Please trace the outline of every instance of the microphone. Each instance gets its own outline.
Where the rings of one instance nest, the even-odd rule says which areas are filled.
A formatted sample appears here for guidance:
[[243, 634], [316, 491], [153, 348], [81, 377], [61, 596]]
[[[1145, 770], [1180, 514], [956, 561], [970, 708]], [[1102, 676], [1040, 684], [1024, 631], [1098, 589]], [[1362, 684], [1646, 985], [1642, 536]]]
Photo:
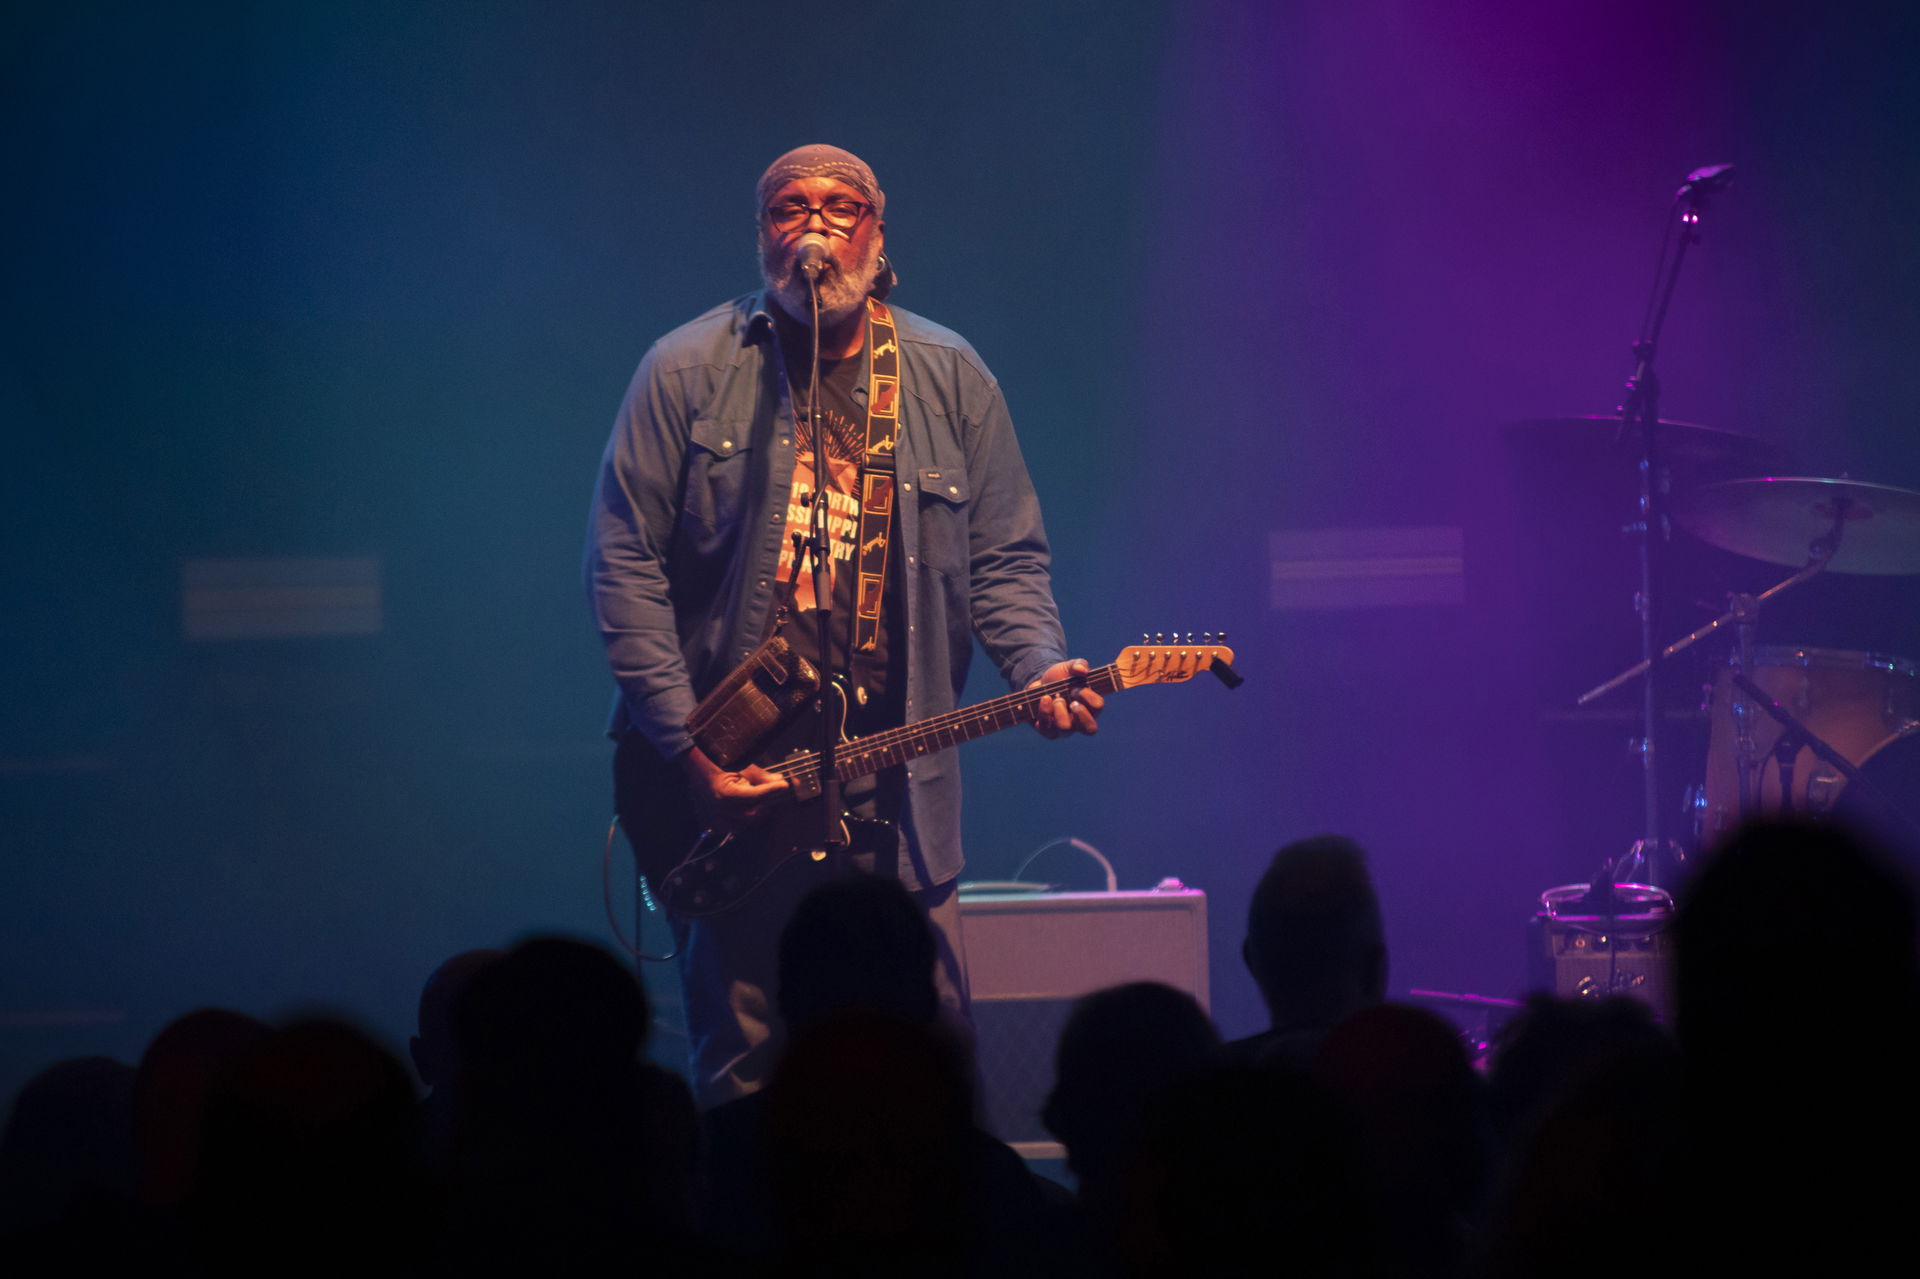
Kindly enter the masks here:
[[800, 237], [797, 248], [796, 259], [799, 270], [809, 279], [814, 279], [825, 269], [831, 259], [829, 246], [826, 237], [814, 231]]
[[1690, 195], [1703, 196], [1723, 190], [1733, 181], [1735, 165], [1729, 163], [1702, 167], [1689, 173], [1683, 184], [1676, 193], [1676, 200]]

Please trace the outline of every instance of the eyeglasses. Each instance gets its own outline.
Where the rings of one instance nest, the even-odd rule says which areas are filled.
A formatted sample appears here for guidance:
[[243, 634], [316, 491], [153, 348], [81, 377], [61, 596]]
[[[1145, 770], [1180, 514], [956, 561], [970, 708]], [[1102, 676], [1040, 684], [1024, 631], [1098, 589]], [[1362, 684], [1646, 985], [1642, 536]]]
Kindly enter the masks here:
[[798, 200], [789, 200], [767, 207], [766, 212], [769, 222], [776, 230], [789, 231], [805, 225], [815, 213], [819, 213], [829, 227], [844, 231], [851, 231], [873, 207], [865, 202], [846, 198], [835, 198], [817, 206]]

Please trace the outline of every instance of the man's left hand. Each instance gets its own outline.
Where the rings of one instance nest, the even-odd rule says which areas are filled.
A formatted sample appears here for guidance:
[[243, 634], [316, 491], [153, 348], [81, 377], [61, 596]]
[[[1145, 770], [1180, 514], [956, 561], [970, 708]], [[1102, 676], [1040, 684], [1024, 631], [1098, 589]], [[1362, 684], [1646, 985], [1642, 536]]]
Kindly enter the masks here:
[[[1070, 690], [1066, 696], [1050, 695], [1041, 699], [1035, 709], [1035, 726], [1042, 736], [1056, 738], [1075, 732], [1094, 734], [1097, 730], [1097, 719], [1104, 705], [1103, 697], [1084, 684]], [[1089, 672], [1089, 663], [1082, 658], [1053, 664], [1028, 687], [1085, 675]]]

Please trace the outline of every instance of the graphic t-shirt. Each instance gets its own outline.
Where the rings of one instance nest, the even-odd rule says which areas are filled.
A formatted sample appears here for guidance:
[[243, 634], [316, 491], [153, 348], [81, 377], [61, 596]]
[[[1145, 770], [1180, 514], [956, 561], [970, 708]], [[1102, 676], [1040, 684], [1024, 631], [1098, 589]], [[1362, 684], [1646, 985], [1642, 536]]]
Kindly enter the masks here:
[[[841, 360], [821, 360], [821, 424], [825, 438], [828, 539], [831, 550], [833, 669], [844, 670], [852, 626], [860, 504], [857, 490], [860, 462], [866, 443], [865, 395], [855, 396], [866, 367], [865, 352]], [[782, 582], [793, 580], [794, 616], [783, 633], [794, 648], [818, 665], [817, 624], [812, 563], [810, 557], [796, 576], [792, 534], [811, 532], [818, 456], [806, 404], [809, 350], [788, 348], [788, 367], [795, 381], [796, 459], [785, 524], [788, 534], [779, 554], [778, 575]], [[890, 553], [876, 650], [858, 660], [847, 730], [852, 737], [900, 725], [903, 715], [895, 703], [900, 682], [892, 677], [889, 632], [897, 633], [897, 571]], [[889, 521], [890, 537], [897, 519]]]

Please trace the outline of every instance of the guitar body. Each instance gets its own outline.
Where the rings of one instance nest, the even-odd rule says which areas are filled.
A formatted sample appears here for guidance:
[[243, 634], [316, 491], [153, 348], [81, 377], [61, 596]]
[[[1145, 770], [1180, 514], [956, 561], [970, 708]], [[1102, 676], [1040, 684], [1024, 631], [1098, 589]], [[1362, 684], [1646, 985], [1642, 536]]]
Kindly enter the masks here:
[[[838, 740], [835, 772], [844, 784], [984, 735], [1031, 722], [1044, 697], [1072, 697], [1082, 688], [1104, 695], [1139, 685], [1182, 683], [1209, 669], [1231, 688], [1240, 681], [1231, 668], [1232, 652], [1207, 636], [1203, 642], [1128, 646], [1111, 664], [858, 739], [845, 738], [846, 700], [837, 685], [828, 685], [814, 706], [773, 735], [754, 761], [789, 780], [790, 794], [746, 828], [724, 835], [708, 832], [678, 765], [660, 758], [640, 733], [628, 733], [621, 741], [615, 760], [616, 809], [647, 882], [670, 912], [685, 919], [711, 916], [731, 908], [774, 875], [799, 866], [830, 874], [837, 869], [821, 845], [820, 715], [832, 715]], [[891, 828], [873, 830], [883, 823], [860, 822], [851, 842], [879, 851], [891, 847]], [[843, 823], [840, 842], [850, 842]]]
[[[817, 787], [804, 799], [781, 799], [749, 826], [726, 836], [706, 829], [679, 765], [661, 759], [640, 734], [628, 735], [639, 742], [623, 769], [622, 754], [629, 752], [626, 738], [616, 756], [616, 807], [643, 874], [660, 902], [678, 918], [703, 918], [732, 908], [784, 868], [828, 874], [833, 869], [822, 845], [821, 801]], [[789, 759], [810, 756], [820, 737], [818, 702], [772, 738], [753, 762], [777, 773]], [[845, 697], [837, 685], [829, 685], [824, 698], [844, 743]], [[844, 846], [850, 833], [843, 822], [836, 835]]]

